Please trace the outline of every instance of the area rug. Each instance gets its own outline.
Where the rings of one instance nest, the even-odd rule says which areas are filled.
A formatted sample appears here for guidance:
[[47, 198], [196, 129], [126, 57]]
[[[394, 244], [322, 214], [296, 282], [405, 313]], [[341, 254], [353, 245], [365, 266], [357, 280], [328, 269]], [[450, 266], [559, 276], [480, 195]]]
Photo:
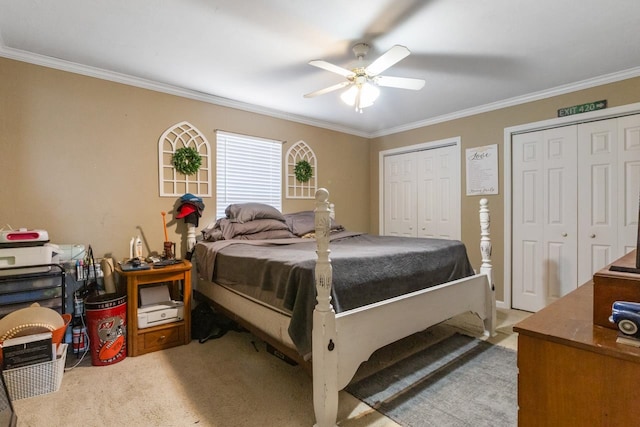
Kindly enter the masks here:
[[516, 352], [512, 350], [459, 334], [455, 334], [348, 386], [345, 390], [403, 426], [412, 427], [447, 427], [472, 426], [511, 427], [517, 425], [517, 377]]

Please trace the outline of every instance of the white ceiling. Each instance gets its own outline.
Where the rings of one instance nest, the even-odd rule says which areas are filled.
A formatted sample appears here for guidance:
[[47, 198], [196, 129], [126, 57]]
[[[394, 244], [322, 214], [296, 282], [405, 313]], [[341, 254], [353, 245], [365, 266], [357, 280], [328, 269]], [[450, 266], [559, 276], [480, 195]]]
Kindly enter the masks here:
[[[0, 56], [26, 61], [177, 94], [369, 137], [382, 135], [594, 85], [640, 75], [640, 0], [491, 0], [355, 0], [347, 1], [269, 0], [88, 0], [0, 0]], [[372, 48], [367, 59], [371, 61], [397, 43], [408, 47], [413, 53], [382, 74], [426, 79], [426, 86], [419, 92], [381, 87], [381, 97], [360, 115], [340, 101], [339, 91], [306, 100], [302, 95], [341, 82], [343, 77], [308, 65], [309, 60], [322, 59], [348, 69], [356, 63], [351, 47], [358, 42], [368, 42]]]

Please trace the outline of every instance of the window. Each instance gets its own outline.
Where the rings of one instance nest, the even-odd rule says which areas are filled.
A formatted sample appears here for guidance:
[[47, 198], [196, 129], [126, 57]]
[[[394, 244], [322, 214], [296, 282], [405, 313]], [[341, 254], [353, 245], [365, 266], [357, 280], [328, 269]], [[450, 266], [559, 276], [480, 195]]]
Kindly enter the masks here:
[[252, 202], [266, 203], [282, 211], [282, 141], [273, 140], [230, 133], [217, 130], [217, 179], [216, 194], [217, 198], [216, 219], [226, 216], [224, 212], [228, 204]]

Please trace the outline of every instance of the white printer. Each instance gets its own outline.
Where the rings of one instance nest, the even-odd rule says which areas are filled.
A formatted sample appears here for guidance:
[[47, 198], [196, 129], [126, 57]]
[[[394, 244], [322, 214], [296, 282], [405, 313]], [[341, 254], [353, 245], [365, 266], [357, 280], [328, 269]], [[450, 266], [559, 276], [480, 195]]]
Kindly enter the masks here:
[[139, 289], [140, 293], [140, 306], [137, 313], [138, 323], [138, 328], [141, 329], [182, 320], [184, 317], [184, 309], [183, 302], [171, 300], [168, 287], [167, 285], [159, 285], [155, 286], [145, 287]]

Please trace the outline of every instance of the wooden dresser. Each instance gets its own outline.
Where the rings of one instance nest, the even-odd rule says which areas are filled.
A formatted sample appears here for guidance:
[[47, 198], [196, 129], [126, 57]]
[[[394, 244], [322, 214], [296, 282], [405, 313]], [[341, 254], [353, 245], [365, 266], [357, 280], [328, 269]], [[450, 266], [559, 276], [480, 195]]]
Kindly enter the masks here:
[[522, 427], [531, 426], [620, 426], [640, 424], [640, 348], [616, 343], [617, 331], [593, 324], [593, 283], [591, 281], [514, 326], [514, 331], [518, 332], [518, 425]]

